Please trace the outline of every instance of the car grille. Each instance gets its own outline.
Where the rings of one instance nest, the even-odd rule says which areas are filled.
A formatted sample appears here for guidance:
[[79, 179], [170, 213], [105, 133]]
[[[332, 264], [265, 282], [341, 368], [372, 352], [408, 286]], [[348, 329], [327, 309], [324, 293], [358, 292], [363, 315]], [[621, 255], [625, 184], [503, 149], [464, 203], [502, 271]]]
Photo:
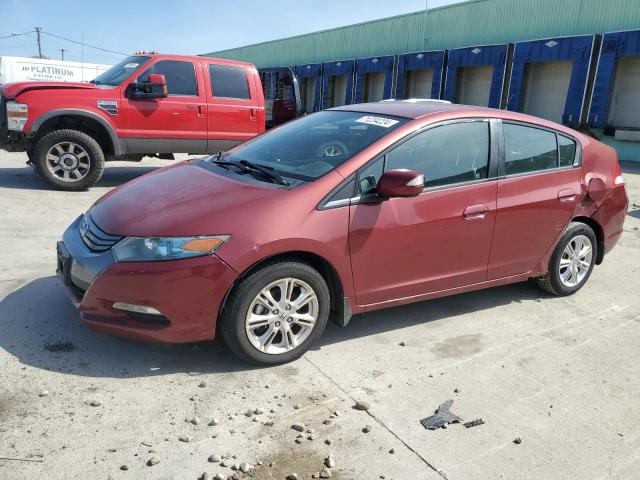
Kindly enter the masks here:
[[122, 236], [111, 235], [99, 228], [90, 215], [85, 215], [82, 220], [80, 226], [80, 234], [84, 242], [91, 250], [100, 252], [108, 250], [120, 240]]

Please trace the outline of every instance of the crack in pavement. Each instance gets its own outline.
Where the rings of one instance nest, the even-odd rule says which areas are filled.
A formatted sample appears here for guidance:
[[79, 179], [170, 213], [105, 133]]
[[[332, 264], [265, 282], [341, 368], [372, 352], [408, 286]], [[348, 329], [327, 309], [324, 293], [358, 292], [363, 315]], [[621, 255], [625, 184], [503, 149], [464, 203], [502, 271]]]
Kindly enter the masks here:
[[[373, 414], [370, 409], [365, 412], [378, 423], [382, 427], [393, 436], [431, 470], [432, 470], [445, 480], [449, 480], [445, 473], [433, 464], [412, 447], [394, 431], [388, 426], [378, 417]], [[343, 387], [335, 380], [305, 355], [303, 358], [317, 370], [322, 375], [327, 379], [356, 404], [356, 399]]]

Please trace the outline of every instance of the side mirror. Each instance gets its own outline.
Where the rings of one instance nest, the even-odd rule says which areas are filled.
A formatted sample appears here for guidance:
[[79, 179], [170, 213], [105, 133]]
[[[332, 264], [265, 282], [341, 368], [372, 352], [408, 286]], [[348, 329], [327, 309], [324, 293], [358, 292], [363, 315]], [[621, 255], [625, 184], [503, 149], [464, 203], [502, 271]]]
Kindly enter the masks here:
[[129, 83], [125, 94], [127, 98], [140, 99], [147, 99], [164, 98], [168, 96], [168, 90], [165, 76], [161, 74], [149, 74], [149, 81], [140, 83], [136, 82]]
[[425, 179], [423, 174], [410, 170], [390, 170], [383, 173], [378, 182], [377, 187], [377, 194], [381, 197], [385, 198], [402, 197], [414, 197], [420, 194], [424, 190]]

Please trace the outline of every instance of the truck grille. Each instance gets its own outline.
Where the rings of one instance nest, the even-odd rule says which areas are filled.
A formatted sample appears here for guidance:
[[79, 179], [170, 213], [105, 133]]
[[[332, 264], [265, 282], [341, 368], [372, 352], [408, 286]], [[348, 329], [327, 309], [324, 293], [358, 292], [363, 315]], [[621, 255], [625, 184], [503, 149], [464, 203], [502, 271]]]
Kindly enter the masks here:
[[91, 250], [100, 252], [108, 250], [119, 241], [123, 237], [109, 234], [98, 227], [89, 214], [88, 214], [83, 217], [80, 226], [80, 234], [84, 242]]

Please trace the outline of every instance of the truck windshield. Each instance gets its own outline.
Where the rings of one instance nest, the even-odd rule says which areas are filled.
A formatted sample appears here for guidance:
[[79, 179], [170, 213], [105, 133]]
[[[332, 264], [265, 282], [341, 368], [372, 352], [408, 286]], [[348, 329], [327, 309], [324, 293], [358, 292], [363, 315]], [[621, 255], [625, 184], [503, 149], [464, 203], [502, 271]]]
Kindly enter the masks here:
[[151, 59], [147, 56], [130, 56], [120, 62], [101, 74], [90, 82], [99, 85], [103, 85], [118, 86], [134, 72]]
[[222, 159], [231, 162], [239, 162], [245, 160], [273, 170], [282, 176], [307, 182], [315, 180], [342, 164], [362, 150], [408, 121], [403, 118], [356, 112], [330, 110], [315, 113], [285, 124], [258, 137], [228, 152]]

